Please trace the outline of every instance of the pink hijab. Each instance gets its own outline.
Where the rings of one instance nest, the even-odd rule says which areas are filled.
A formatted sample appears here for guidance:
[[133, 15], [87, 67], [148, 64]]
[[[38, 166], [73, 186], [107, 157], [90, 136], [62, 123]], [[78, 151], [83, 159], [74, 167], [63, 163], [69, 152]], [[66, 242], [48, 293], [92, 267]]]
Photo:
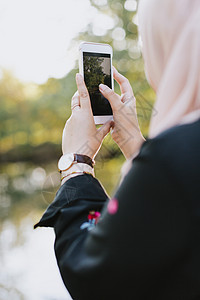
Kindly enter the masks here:
[[[163, 131], [178, 124], [194, 122], [200, 117], [200, 0], [140, 0], [138, 12], [139, 18], [139, 32], [141, 36], [143, 45], [143, 56], [145, 64], [145, 70], [147, 79], [156, 92], [157, 96], [154, 108], [157, 114], [151, 118], [149, 136], [151, 138], [155, 137]], [[125, 162], [121, 170], [122, 177], [121, 182], [131, 167], [131, 161], [137, 154], [136, 152], [131, 159]]]
[[200, 0], [140, 0], [138, 12], [139, 18], [139, 30], [143, 44], [143, 55], [145, 63], [145, 71], [148, 80], [156, 92], [157, 96], [156, 102], [154, 107], [157, 112], [157, 114], [151, 118], [149, 134], [150, 138], [154, 137], [163, 131], [175, 125], [185, 122], [192, 122], [200, 117]]

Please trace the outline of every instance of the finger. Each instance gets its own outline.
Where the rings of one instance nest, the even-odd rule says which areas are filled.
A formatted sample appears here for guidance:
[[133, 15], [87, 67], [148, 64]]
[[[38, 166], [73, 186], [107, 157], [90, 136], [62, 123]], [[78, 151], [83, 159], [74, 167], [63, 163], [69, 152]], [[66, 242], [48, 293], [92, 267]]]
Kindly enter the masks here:
[[79, 110], [80, 108], [80, 98], [77, 90], [76, 92], [73, 96], [71, 102], [71, 108], [72, 112], [75, 111]]
[[99, 87], [100, 92], [102, 93], [105, 98], [109, 101], [113, 111], [114, 111], [120, 108], [122, 103], [121, 102], [120, 96], [118, 95], [111, 89], [107, 86], [103, 84], [100, 84]]
[[80, 107], [84, 109], [89, 109], [87, 108], [91, 109], [90, 99], [88, 91], [83, 79], [83, 76], [80, 74], [76, 74], [76, 81], [77, 85], [80, 98]]
[[122, 94], [121, 97], [121, 101], [124, 103], [131, 102], [129, 101], [134, 101], [135, 100], [134, 96], [129, 94], [130, 93], [124, 93], [126, 94]]
[[110, 132], [111, 126], [111, 122], [113, 121], [109, 121], [107, 122], [98, 129], [97, 132], [98, 140], [102, 141], [106, 135]]
[[113, 76], [114, 78], [120, 86], [121, 93], [124, 94], [128, 94], [133, 95], [133, 91], [128, 79], [118, 72], [115, 68], [114, 66], [113, 69]]

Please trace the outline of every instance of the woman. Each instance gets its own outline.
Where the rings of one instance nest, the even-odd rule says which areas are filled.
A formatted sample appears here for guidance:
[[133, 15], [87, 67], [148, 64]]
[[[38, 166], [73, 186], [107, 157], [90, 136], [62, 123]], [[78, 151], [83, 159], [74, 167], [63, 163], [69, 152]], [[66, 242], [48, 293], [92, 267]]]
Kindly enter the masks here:
[[99, 182], [92, 175], [83, 173], [87, 164], [79, 163], [73, 166], [64, 179], [54, 201], [36, 226], [53, 226], [56, 234], [55, 249], [58, 264], [63, 280], [73, 299], [93, 299], [97, 300], [116, 299], [140, 299], [179, 300], [200, 299], [200, 192], [199, 188], [200, 176], [200, 18], [200, 0], [141, 0], [139, 8], [139, 28], [143, 43], [143, 53], [147, 78], [157, 94], [155, 108], [158, 113], [151, 119], [149, 136], [146, 142], [140, 132], [135, 110], [134, 96], [128, 80], [114, 70], [114, 77], [121, 87], [122, 97], [118, 96], [107, 87], [100, 84], [100, 91], [110, 102], [114, 115], [114, 124], [107, 123], [98, 132], [94, 124], [88, 93], [81, 76], [76, 76], [78, 91], [72, 99], [72, 114], [65, 127], [62, 140], [63, 153], [78, 153], [94, 158], [106, 134], [113, 126], [112, 137], [121, 149], [127, 160], [126, 174], [112, 199], [108, 201], [108, 196]]

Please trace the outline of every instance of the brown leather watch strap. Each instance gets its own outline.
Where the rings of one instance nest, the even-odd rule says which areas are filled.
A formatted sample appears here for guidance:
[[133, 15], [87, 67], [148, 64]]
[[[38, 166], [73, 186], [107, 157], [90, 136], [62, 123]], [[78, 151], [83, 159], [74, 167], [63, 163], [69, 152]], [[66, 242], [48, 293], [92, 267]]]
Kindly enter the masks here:
[[83, 163], [87, 164], [93, 168], [95, 163], [89, 156], [81, 154], [74, 154], [74, 161], [77, 161], [79, 163]]

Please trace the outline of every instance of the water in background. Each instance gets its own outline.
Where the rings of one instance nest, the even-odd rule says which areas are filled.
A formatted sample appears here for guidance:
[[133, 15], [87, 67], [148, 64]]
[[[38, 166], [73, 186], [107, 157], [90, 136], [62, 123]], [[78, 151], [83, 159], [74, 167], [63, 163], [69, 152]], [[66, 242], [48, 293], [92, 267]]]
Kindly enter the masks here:
[[[54, 252], [54, 232], [52, 228], [38, 228], [33, 231], [33, 226], [40, 218], [47, 207], [53, 200], [56, 192], [60, 185], [60, 175], [57, 170], [57, 162], [44, 166], [35, 165], [28, 163], [16, 162], [18, 163], [7, 163], [1, 165], [0, 180], [0, 300], [70, 300], [71, 298], [62, 281], [57, 264]], [[96, 176], [104, 186], [109, 195], [112, 191], [119, 180], [121, 166], [124, 160], [122, 156], [105, 161], [101, 159], [96, 165], [95, 170]]]
[[[9, 164], [3, 166], [4, 173], [0, 173], [0, 218], [1, 216], [0, 230], [0, 300], [67, 300], [71, 299], [63, 283], [58, 269], [54, 251], [54, 232], [52, 228], [40, 228], [33, 230], [34, 223], [39, 220], [44, 210], [53, 199], [56, 191], [59, 186], [59, 175], [57, 171], [51, 172], [47, 177], [45, 169], [27, 164], [17, 163], [13, 165]], [[11, 177], [12, 172], [8, 171], [15, 167], [15, 174]]]
[[48, 228], [42, 228], [33, 231], [33, 219], [29, 216], [21, 220], [20, 225], [18, 228], [10, 221], [5, 221], [3, 224], [0, 239], [0, 251], [1, 255], [0, 262], [0, 267], [1, 271], [0, 276], [0, 299], [3, 300], [36, 300], [67, 300], [71, 299], [63, 283], [57, 266], [53, 248], [54, 238], [54, 233], [52, 229]]

